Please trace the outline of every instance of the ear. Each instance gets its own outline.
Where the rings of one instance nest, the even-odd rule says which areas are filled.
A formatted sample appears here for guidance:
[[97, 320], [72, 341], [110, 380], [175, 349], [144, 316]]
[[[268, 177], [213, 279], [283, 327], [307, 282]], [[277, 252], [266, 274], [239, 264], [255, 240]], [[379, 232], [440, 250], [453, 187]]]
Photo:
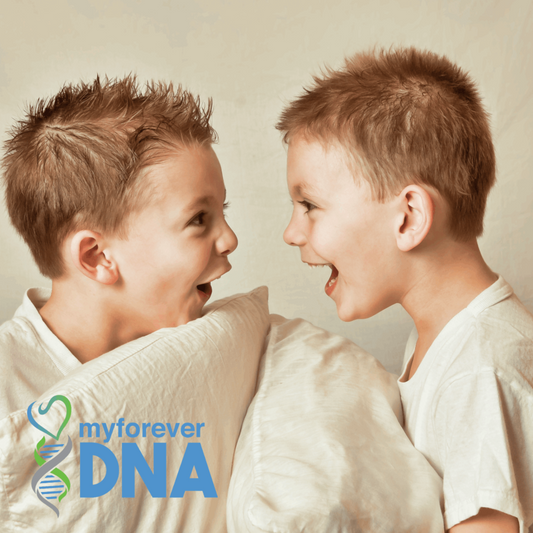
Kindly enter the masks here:
[[411, 184], [404, 188], [397, 198], [399, 210], [395, 229], [397, 245], [401, 251], [409, 251], [415, 248], [423, 242], [430, 230], [433, 222], [434, 212], [434, 203], [429, 193], [422, 186]]
[[72, 259], [74, 264], [81, 273], [93, 280], [106, 285], [112, 285], [118, 280], [119, 276], [118, 266], [111, 256], [109, 250], [104, 247], [105, 242], [103, 236], [96, 232], [88, 230], [82, 230], [75, 233], [72, 239], [70, 249]]

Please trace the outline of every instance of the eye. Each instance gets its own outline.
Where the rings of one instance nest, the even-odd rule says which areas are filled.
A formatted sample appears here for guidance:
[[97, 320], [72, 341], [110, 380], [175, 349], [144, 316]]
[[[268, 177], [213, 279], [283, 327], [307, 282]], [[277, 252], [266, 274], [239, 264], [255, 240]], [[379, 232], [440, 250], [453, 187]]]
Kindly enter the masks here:
[[317, 206], [305, 200], [301, 200], [303, 201], [298, 201], [299, 204], [303, 205], [306, 209], [305, 213], [307, 213], [315, 209], [316, 209]]
[[203, 211], [201, 211], [194, 216], [189, 223], [189, 225], [196, 226], [201, 226], [205, 225], [206, 221], [205, 218], [207, 217], [207, 213]]
[[223, 209], [224, 217], [225, 218], [227, 217], [226, 210], [230, 207], [230, 203], [229, 202], [225, 202], [223, 205]]

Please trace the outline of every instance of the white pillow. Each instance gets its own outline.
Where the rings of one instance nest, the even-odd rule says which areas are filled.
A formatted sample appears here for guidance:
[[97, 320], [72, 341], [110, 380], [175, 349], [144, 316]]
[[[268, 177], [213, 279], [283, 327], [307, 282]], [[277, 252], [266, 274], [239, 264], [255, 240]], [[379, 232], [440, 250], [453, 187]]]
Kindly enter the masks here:
[[[33, 406], [32, 415], [42, 429], [36, 429], [29, 421], [25, 410], [14, 413], [0, 422], [0, 520], [2, 531], [121, 532], [221, 532], [226, 530], [226, 502], [235, 446], [246, 411], [254, 392], [259, 361], [269, 324], [267, 289], [263, 287], [244, 295], [238, 295], [212, 304], [206, 316], [177, 328], [163, 329], [125, 345], [84, 365], [47, 391]], [[57, 441], [42, 430], [56, 433], [66, 415], [65, 403], [57, 399], [46, 414], [38, 414], [39, 405], [48, 406], [48, 398], [63, 394], [71, 403], [71, 416], [57, 443], [72, 441], [72, 451], [57, 467], [70, 478], [70, 492], [59, 502], [51, 500], [59, 511], [59, 516], [38, 499], [31, 487], [31, 481], [38, 468], [33, 456], [37, 443], [45, 435], [47, 444]], [[152, 497], [136, 472], [135, 497], [122, 498], [122, 442], [137, 444], [150, 468], [154, 469], [154, 443], [166, 443], [166, 488], [167, 497]], [[114, 454], [120, 466], [120, 474], [113, 488], [105, 494], [92, 498], [80, 498], [80, 443], [97, 443], [102, 444]], [[200, 443], [218, 498], [204, 497], [203, 491], [185, 492], [183, 497], [169, 497], [188, 442]], [[137, 423], [141, 434], [136, 438], [118, 437], [118, 426], [114, 426], [114, 434], [106, 443], [102, 425], [100, 438], [95, 438], [96, 427], [92, 428], [92, 438], [87, 437], [87, 427], [83, 428], [84, 438], [80, 437], [80, 423], [117, 424], [122, 417], [124, 421], [121, 432], [125, 432], [127, 423]], [[173, 438], [165, 426], [165, 437], [155, 438], [150, 429], [156, 422], [168, 424], [173, 432], [176, 424], [192, 423], [193, 427], [185, 426], [185, 436], [194, 433], [193, 437], [182, 436], [179, 425]], [[94, 458], [95, 484], [103, 478], [107, 469], [99, 458]], [[192, 462], [205, 490], [207, 477], [196, 456]], [[160, 445], [155, 452], [159, 462], [164, 455]], [[154, 491], [164, 488], [165, 483], [154, 483]], [[135, 455], [130, 446], [125, 454], [130, 459]], [[142, 437], [142, 423], [152, 425], [145, 427], [147, 437]], [[83, 444], [83, 456], [87, 459], [87, 445]], [[156, 426], [155, 434], [160, 435], [162, 427]], [[195, 478], [189, 470], [185, 478]], [[192, 452], [198, 452], [198, 445], [191, 447]], [[131, 491], [133, 484], [124, 481]], [[136, 431], [132, 424], [130, 434]]]
[[444, 528], [441, 507], [441, 479], [425, 459], [412, 445], [401, 426], [401, 404], [395, 377], [385, 371], [378, 361], [348, 340], [320, 329], [300, 319], [286, 320], [274, 315], [269, 342], [260, 366], [257, 393], [248, 410], [238, 443], [228, 499], [228, 533], [306, 532], [387, 533], [442, 532]]

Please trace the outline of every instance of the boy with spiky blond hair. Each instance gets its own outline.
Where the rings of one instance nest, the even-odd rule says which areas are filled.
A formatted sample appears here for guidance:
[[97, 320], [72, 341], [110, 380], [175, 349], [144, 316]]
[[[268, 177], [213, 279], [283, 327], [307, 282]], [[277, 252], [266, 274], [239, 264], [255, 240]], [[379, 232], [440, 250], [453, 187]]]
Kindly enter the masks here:
[[225, 190], [220, 164], [211, 146], [217, 137], [209, 122], [213, 106], [202, 107], [198, 98], [178, 87], [154, 83], [141, 90], [132, 76], [119, 80], [96, 80], [91, 84], [67, 85], [52, 99], [39, 101], [9, 135], [3, 165], [6, 202], [11, 221], [29, 247], [42, 274], [52, 279], [52, 290], [29, 289], [14, 317], [0, 327], [0, 418], [25, 407], [76, 367], [132, 340], [165, 327], [174, 327], [198, 318], [212, 291], [210, 283], [231, 269], [227, 256], [237, 247], [237, 239], [224, 218]]
[[495, 180], [495, 158], [488, 120], [476, 89], [468, 75], [444, 57], [428, 52], [399, 48], [394, 50], [359, 54], [348, 60], [341, 70], [329, 70], [284, 110], [277, 126], [288, 145], [287, 180], [294, 206], [293, 215], [284, 235], [286, 243], [300, 247], [302, 262], [330, 266], [332, 272], [324, 290], [335, 301], [339, 317], [346, 321], [369, 317], [393, 304], [400, 302], [416, 323], [406, 348], [404, 366], [399, 382], [407, 434], [443, 479], [445, 528], [454, 533], [527, 531], [533, 522], [533, 319], [502, 277], [492, 272], [483, 259], [476, 239], [481, 235], [487, 195]]

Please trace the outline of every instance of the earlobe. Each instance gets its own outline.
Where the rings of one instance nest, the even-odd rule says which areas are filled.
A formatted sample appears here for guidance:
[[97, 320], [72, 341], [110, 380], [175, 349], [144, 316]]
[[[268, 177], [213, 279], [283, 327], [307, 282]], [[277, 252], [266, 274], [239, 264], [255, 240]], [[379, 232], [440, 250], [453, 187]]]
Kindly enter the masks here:
[[398, 200], [399, 211], [397, 220], [396, 235], [397, 245], [400, 250], [406, 252], [412, 250], [418, 246], [423, 242], [430, 230], [433, 222], [434, 208], [434, 202], [430, 195], [423, 187], [416, 185], [410, 185], [405, 187], [397, 198]]
[[117, 263], [111, 258], [108, 250], [104, 249], [104, 240], [101, 234], [88, 230], [81, 230], [74, 235], [71, 242], [70, 248], [72, 260], [77, 269], [84, 275], [90, 279], [106, 285], [112, 285], [117, 281], [119, 276]]

